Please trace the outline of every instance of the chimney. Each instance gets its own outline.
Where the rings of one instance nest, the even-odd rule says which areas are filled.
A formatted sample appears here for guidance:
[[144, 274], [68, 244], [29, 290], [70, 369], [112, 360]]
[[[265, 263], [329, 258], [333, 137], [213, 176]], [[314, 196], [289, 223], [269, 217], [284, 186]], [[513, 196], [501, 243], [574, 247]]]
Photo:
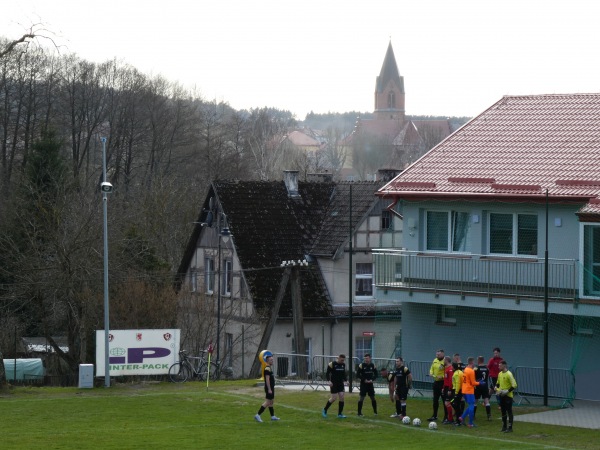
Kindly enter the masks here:
[[307, 175], [307, 181], [312, 182], [332, 182], [333, 180], [333, 174], [331, 173], [311, 173]]
[[381, 168], [383, 169], [378, 169], [377, 177], [378, 181], [388, 182], [395, 178], [397, 176], [402, 172], [402, 170], [387, 168], [388, 169]]
[[288, 193], [288, 197], [293, 198], [300, 198], [300, 195], [298, 191], [298, 170], [284, 170], [284, 182]]

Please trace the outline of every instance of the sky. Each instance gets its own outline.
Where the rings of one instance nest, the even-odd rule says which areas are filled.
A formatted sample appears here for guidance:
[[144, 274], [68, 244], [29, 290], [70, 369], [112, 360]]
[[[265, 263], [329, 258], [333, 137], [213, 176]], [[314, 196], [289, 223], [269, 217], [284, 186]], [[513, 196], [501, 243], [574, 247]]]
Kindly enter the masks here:
[[407, 115], [476, 116], [506, 95], [600, 92], [600, 34], [597, 23], [600, 6], [595, 0], [502, 0], [369, 0], [306, 0], [302, 1], [270, 0], [169, 0], [107, 0], [91, 2], [84, 0], [0, 0], [0, 36], [19, 38], [32, 24], [41, 23], [63, 53], [74, 53], [87, 60], [101, 62], [115, 58], [132, 65], [148, 75], [159, 75], [195, 90], [203, 99], [228, 102], [234, 109], [247, 109], [267, 106], [290, 111], [301, 121], [310, 110], [317, 113], [373, 110], [375, 80], [380, 71], [388, 44], [392, 43], [400, 74], [404, 77]]

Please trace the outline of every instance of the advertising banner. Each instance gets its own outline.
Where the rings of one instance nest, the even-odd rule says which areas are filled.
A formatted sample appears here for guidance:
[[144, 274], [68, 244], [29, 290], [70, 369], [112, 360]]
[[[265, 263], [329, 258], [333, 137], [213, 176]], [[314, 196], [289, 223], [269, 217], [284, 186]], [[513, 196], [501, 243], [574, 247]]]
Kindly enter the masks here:
[[[110, 376], [133, 375], [152, 375], [167, 374], [169, 367], [179, 359], [180, 329], [140, 329], [136, 330], [109, 330], [109, 362]], [[105, 334], [104, 330], [96, 330], [96, 376], [105, 376]]]

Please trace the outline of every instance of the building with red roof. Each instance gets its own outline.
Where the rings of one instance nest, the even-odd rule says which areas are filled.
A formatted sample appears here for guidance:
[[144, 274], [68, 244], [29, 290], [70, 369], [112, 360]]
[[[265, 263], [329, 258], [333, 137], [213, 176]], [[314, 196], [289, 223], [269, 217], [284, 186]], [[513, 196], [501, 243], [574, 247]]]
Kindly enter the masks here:
[[600, 377], [600, 362], [591, 352], [600, 345], [600, 94], [505, 96], [440, 143], [379, 190], [377, 195], [390, 200], [390, 208], [401, 211], [404, 219], [403, 249], [381, 249], [375, 256], [377, 298], [402, 303], [403, 356], [405, 360], [425, 358], [441, 347], [466, 355], [490, 355], [493, 347], [500, 346], [511, 367], [519, 369], [528, 381], [521, 388], [524, 395], [541, 393], [540, 367], [544, 364], [544, 329], [548, 317], [550, 397], [600, 399], [600, 395], [594, 387]]

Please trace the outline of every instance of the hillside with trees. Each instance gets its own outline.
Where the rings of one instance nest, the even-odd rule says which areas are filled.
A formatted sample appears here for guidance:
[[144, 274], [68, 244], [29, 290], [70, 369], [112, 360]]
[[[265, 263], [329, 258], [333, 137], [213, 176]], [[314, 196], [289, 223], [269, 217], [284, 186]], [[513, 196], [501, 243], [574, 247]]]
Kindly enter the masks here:
[[[0, 351], [5, 359], [16, 356], [15, 341], [24, 336], [44, 336], [62, 359], [65, 371], [75, 371], [79, 363], [94, 361], [94, 331], [103, 328], [103, 293], [102, 198], [99, 187], [102, 176], [102, 137], [106, 137], [107, 179], [115, 187], [108, 199], [110, 272], [111, 326], [115, 328], [163, 328], [176, 326], [177, 308], [172, 285], [175, 273], [209, 183], [215, 179], [280, 179], [283, 170], [302, 167], [305, 172], [320, 170], [298, 150], [282, 144], [282, 137], [299, 125], [292, 113], [268, 107], [237, 111], [224, 102], [206, 101], [197, 93], [160, 76], [150, 76], [117, 59], [95, 64], [72, 54], [61, 54], [40, 46], [22, 46], [35, 36], [18, 42], [0, 38]], [[358, 113], [306, 115], [303, 126], [323, 129], [351, 129]], [[67, 336], [69, 352], [63, 352], [53, 337]]]

